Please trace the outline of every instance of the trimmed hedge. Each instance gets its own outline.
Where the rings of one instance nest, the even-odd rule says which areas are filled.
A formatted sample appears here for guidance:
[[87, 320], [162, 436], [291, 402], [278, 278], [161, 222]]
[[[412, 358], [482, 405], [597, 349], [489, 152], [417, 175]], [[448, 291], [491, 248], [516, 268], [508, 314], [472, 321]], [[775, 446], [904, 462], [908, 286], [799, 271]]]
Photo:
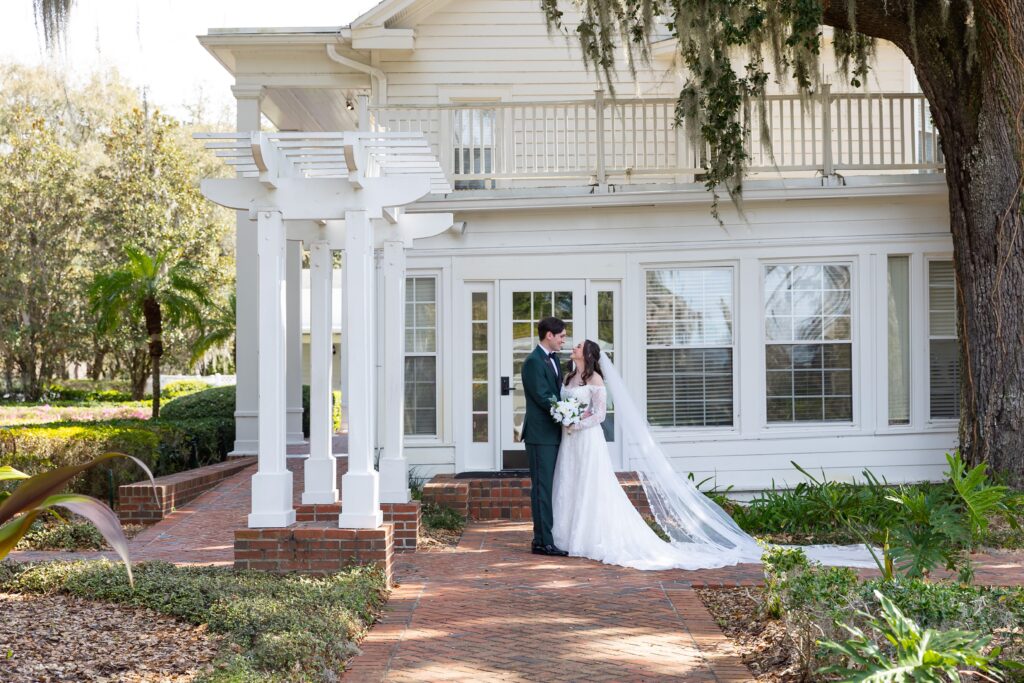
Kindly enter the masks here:
[[[161, 412], [162, 418], [177, 419], [193, 419], [209, 417], [228, 419], [234, 419], [235, 405], [235, 385], [227, 385], [208, 389], [174, 399], [164, 406]], [[332, 408], [332, 420], [335, 432], [339, 430], [341, 425], [341, 399], [340, 392], [334, 391], [333, 395]], [[308, 437], [309, 433], [309, 400], [310, 392], [308, 384], [302, 389], [303, 403], [303, 434]]]
[[[97, 422], [60, 422], [41, 425], [26, 425], [0, 429], [0, 466], [9, 465], [30, 475], [66, 465], [83, 463], [103, 453], [114, 451], [135, 456], [147, 464], [157, 477], [222, 461], [233, 445], [234, 435], [234, 417], [177, 420], [162, 418], [155, 420], [116, 420]], [[72, 482], [70, 489], [106, 500], [116, 493], [118, 486], [138, 481], [144, 476], [135, 464], [125, 459], [114, 459], [81, 475]]]
[[199, 380], [178, 380], [169, 383], [161, 389], [161, 397], [164, 399], [173, 399], [178, 397], [195, 393], [202, 391], [211, 387], [209, 383]]

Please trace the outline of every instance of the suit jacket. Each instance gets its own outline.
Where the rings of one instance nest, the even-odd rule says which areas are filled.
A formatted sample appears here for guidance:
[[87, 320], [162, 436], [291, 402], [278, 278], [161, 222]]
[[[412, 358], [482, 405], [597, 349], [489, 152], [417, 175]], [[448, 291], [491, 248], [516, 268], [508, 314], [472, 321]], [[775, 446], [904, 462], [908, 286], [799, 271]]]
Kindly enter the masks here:
[[550, 414], [551, 399], [559, 399], [561, 379], [545, 353], [539, 345], [525, 360], [521, 372], [522, 385], [526, 399], [526, 413], [522, 436], [525, 443], [541, 445], [559, 445], [561, 440], [562, 427], [554, 421]]

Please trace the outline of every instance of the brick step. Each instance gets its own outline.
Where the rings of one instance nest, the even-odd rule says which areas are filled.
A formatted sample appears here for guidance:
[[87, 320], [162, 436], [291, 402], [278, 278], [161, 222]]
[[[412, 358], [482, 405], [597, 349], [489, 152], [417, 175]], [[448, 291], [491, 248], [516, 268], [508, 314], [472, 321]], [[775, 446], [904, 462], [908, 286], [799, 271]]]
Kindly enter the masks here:
[[[532, 519], [530, 501], [531, 481], [529, 477], [487, 477], [457, 478], [453, 475], [437, 475], [424, 485], [422, 500], [424, 504], [432, 504], [451, 508], [470, 520], [509, 520], [524, 521]], [[643, 516], [650, 516], [650, 506], [637, 474], [633, 472], [618, 472], [617, 476], [621, 485], [632, 503]]]

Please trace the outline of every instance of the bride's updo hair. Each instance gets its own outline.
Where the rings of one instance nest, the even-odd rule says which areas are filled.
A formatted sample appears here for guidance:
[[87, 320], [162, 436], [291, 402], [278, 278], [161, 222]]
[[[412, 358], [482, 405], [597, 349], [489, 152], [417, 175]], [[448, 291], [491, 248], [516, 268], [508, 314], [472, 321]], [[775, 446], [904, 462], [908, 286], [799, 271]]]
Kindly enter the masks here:
[[571, 373], [566, 376], [564, 383], [568, 385], [572, 379], [579, 373], [580, 375], [580, 383], [585, 385], [588, 381], [595, 373], [603, 377], [603, 374], [600, 367], [600, 357], [601, 351], [599, 346], [596, 342], [589, 340], [584, 340], [582, 347], [582, 352], [584, 363], [582, 369], [578, 367], [574, 367]]

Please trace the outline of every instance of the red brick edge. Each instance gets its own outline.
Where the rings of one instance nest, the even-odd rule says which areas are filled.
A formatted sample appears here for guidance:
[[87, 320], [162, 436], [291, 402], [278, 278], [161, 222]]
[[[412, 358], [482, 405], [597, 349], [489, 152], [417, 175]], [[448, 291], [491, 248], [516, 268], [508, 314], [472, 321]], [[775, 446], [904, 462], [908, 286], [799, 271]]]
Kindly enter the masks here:
[[[531, 480], [527, 477], [517, 478], [489, 478], [457, 479], [452, 475], [437, 475], [423, 486], [423, 502], [453, 509], [464, 517], [473, 520], [505, 520], [526, 521], [532, 519], [530, 503]], [[636, 472], [621, 472], [616, 474], [627, 496], [641, 514], [647, 516], [651, 514], [649, 502]]]
[[214, 487], [225, 479], [256, 463], [256, 456], [231, 458], [227, 461], [208, 466], [156, 478], [155, 500], [153, 488], [148, 480], [120, 486], [118, 490], [118, 515], [122, 523], [153, 524], [162, 520], [175, 509], [183, 506]]
[[337, 572], [353, 565], [375, 565], [385, 573], [388, 587], [392, 585], [394, 542], [392, 526], [387, 524], [375, 529], [339, 529], [336, 516], [333, 522], [303, 522], [287, 528], [268, 528], [236, 529], [234, 536], [234, 569], [248, 569], [281, 573], [328, 574]]
[[[395, 503], [382, 503], [383, 523], [393, 525], [395, 552], [412, 552], [416, 550], [418, 541], [418, 534], [422, 521], [421, 504], [418, 500], [403, 504]], [[317, 522], [337, 524], [338, 518], [341, 511], [341, 502], [332, 504], [300, 504], [295, 507], [297, 522]]]

